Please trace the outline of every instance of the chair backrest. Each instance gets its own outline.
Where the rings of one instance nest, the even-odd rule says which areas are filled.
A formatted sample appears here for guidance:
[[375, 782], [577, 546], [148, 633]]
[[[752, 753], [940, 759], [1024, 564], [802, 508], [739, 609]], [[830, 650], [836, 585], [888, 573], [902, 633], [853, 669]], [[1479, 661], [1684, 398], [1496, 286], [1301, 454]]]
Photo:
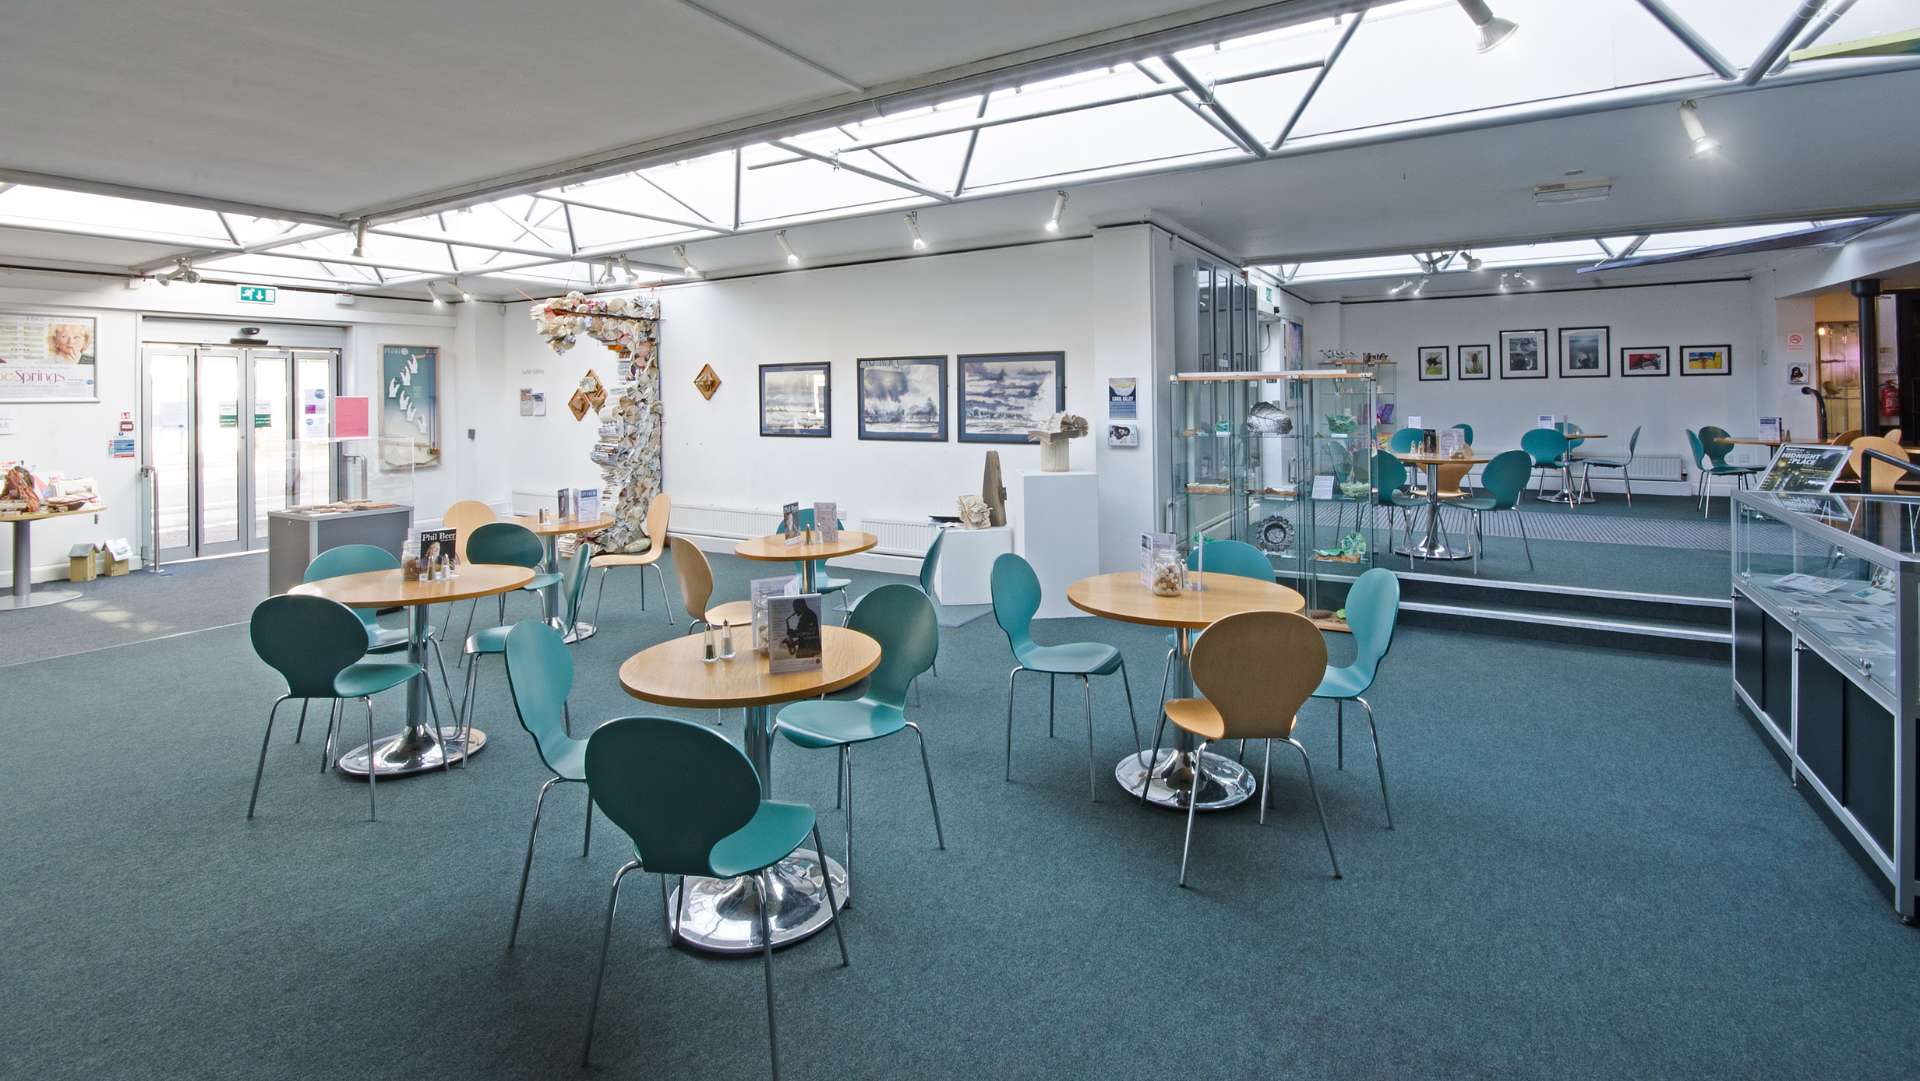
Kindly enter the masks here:
[[923, 556], [919, 571], [918, 580], [922, 591], [931, 598], [941, 550], [947, 531], [942, 528], [936, 529], [934, 538]]
[[[310, 582], [364, 572], [399, 569], [401, 562], [385, 549], [365, 544], [348, 544], [325, 550], [312, 560], [303, 575], [303, 582]], [[364, 627], [371, 627], [378, 623], [374, 609], [350, 609]]]
[[441, 526], [456, 529], [456, 555], [460, 563], [467, 563], [467, 543], [473, 531], [482, 525], [495, 521], [497, 516], [488, 504], [477, 500], [463, 500], [451, 505], [441, 516]]
[[1642, 427], [1637, 425], [1633, 430], [1629, 438], [1628, 443], [1627, 461], [1631, 463], [1637, 450], [1637, 444], [1642, 431]]
[[254, 608], [250, 624], [250, 639], [256, 654], [286, 680], [289, 696], [299, 698], [335, 698], [335, 676], [365, 656], [369, 644], [366, 629], [353, 610], [328, 598], [300, 595], [279, 595], [265, 599]]
[[1031, 642], [1031, 622], [1041, 603], [1041, 586], [1034, 571], [1025, 559], [1015, 553], [1004, 553], [997, 557], [991, 569], [990, 592], [996, 621], [1016, 649]]
[[628, 834], [649, 873], [720, 877], [711, 866], [713, 846], [746, 825], [759, 810], [761, 783], [750, 761], [722, 735], [706, 725], [660, 717], [629, 717], [612, 720], [595, 730], [588, 742], [584, 763], [592, 801], [608, 819]]
[[1559, 465], [1568, 448], [1568, 441], [1566, 435], [1554, 429], [1534, 428], [1523, 433], [1520, 442], [1521, 448], [1530, 455], [1534, 466]]
[[1394, 432], [1390, 438], [1389, 445], [1390, 450], [1403, 453], [1411, 451], [1422, 444], [1424, 439], [1424, 433], [1422, 429], [1403, 428]]
[[1190, 666], [1195, 685], [1222, 715], [1226, 739], [1290, 738], [1297, 712], [1324, 678], [1327, 653], [1324, 637], [1312, 622], [1299, 614], [1257, 610], [1228, 616], [1210, 625], [1194, 647]]
[[1486, 464], [1480, 475], [1480, 483], [1495, 501], [1491, 510], [1514, 509], [1535, 465], [1534, 455], [1525, 450], [1510, 450], [1497, 455]]
[[1727, 431], [1716, 426], [1707, 425], [1700, 428], [1698, 433], [1701, 446], [1708, 459], [1715, 465], [1723, 465], [1727, 456], [1733, 448], [1731, 444], [1722, 441], [1730, 435]]
[[1375, 497], [1376, 504], [1389, 506], [1393, 505], [1392, 495], [1406, 486], [1408, 479], [1407, 467], [1395, 456], [1386, 450], [1377, 450], [1374, 455]]
[[1834, 436], [1828, 441], [1831, 445], [1850, 446], [1853, 440], [1858, 438], [1865, 433], [1860, 429], [1848, 429]]
[[1706, 469], [1710, 463], [1706, 456], [1702, 441], [1698, 432], [1692, 429], [1683, 429], [1688, 441], [1690, 450], [1697, 468]]
[[875, 639], [881, 645], [882, 657], [878, 667], [869, 675], [865, 697], [898, 708], [905, 707], [908, 689], [915, 678], [932, 666], [939, 646], [938, 620], [930, 597], [918, 589], [898, 582], [878, 587], [862, 597], [848, 619], [848, 626]]
[[517, 622], [508, 633], [504, 657], [511, 692], [520, 723], [533, 738], [543, 762], [552, 770], [571, 738], [566, 731], [565, 708], [574, 680], [574, 665], [561, 633], [540, 619], [530, 619]]
[[1903, 431], [1900, 427], [1888, 430], [1884, 433], [1884, 437], [1897, 444], [1903, 443]]
[[702, 619], [709, 606], [713, 588], [713, 575], [710, 563], [696, 544], [686, 537], [671, 537], [670, 541], [676, 574], [682, 591], [683, 609], [691, 619]]
[[1362, 574], [1350, 589], [1345, 604], [1346, 618], [1356, 646], [1353, 668], [1362, 671], [1370, 684], [1379, 664], [1390, 650], [1399, 611], [1400, 587], [1396, 576], [1388, 568], [1376, 567]]
[[567, 580], [565, 599], [565, 623], [570, 626], [578, 622], [580, 609], [590, 574], [590, 563], [596, 552], [594, 545], [583, 539], [576, 544], [570, 576]]
[[493, 522], [478, 527], [471, 536], [468, 543], [469, 561], [474, 563], [518, 566], [528, 568], [538, 567], [545, 557], [545, 550], [540, 538], [526, 527], [514, 522]]
[[1452, 426], [1463, 433], [1463, 438], [1468, 446], [1472, 446], [1474, 439], [1474, 434], [1473, 429], [1470, 424], [1464, 423], [1458, 423]]
[[671, 512], [671, 500], [665, 491], [656, 494], [649, 502], [646, 514], [645, 527], [645, 534], [649, 540], [651, 547], [656, 549], [667, 543], [670, 528]]
[[1274, 570], [1268, 556], [1255, 546], [1246, 542], [1226, 539], [1209, 539], [1194, 547], [1189, 553], [1187, 561], [1189, 570], [1202, 569], [1202, 557], [1204, 548], [1204, 570], [1209, 573], [1219, 573], [1271, 582], [1275, 579]]
[[1855, 475], [1862, 478], [1863, 489], [1869, 492], [1884, 494], [1894, 492], [1897, 482], [1904, 474], [1901, 470], [1882, 462], [1864, 463], [1864, 455], [1869, 450], [1875, 450], [1902, 461], [1909, 461], [1909, 453], [1896, 442], [1884, 436], [1862, 436], [1852, 441], [1848, 458], [1849, 464]]

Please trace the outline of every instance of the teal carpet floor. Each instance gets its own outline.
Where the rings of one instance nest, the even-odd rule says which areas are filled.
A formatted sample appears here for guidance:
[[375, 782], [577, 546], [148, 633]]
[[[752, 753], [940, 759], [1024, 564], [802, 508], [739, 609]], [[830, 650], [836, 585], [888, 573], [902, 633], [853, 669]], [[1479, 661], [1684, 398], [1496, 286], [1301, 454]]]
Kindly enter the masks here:
[[[1007, 646], [990, 618], [943, 630], [939, 677], [926, 679], [916, 717], [927, 729], [949, 846], [937, 852], [913, 740], [886, 740], [857, 754], [861, 833], [843, 970], [829, 935], [774, 957], [788, 1079], [1650, 1078], [1907, 1077], [1920, 1051], [1911, 992], [1920, 976], [1920, 940], [1817, 820], [1731, 705], [1725, 664], [1418, 630], [1403, 631], [1376, 691], [1398, 829], [1386, 831], [1363, 725], [1349, 724], [1345, 771], [1336, 770], [1332, 710], [1314, 705], [1303, 722], [1346, 878], [1333, 880], [1297, 760], [1275, 754], [1276, 805], [1263, 828], [1249, 806], [1199, 821], [1190, 889], [1176, 888], [1182, 816], [1133, 804], [1110, 781], [1112, 765], [1135, 746], [1113, 680], [1094, 688], [1101, 802], [1089, 803], [1079, 694], [1062, 687], [1058, 738], [1047, 738], [1043, 683], [1025, 681], [1017, 705], [1015, 782], [1001, 780]], [[493, 739], [466, 770], [380, 784], [380, 822], [368, 823], [363, 785], [317, 771], [321, 726], [275, 731], [257, 819], [243, 817], [262, 725], [277, 688], [237, 626], [4, 669], [0, 905], [0, 1075], [37, 1080], [763, 1078], [768, 1072], [760, 964], [666, 947], [655, 882], [633, 875], [624, 894], [592, 1067], [577, 1062], [607, 886], [627, 852], [603, 819], [581, 858], [582, 791], [562, 786], [548, 801], [518, 950], [504, 949], [533, 797], [545, 775], [514, 719], [498, 660], [484, 662], [476, 721]], [[620, 659], [674, 631], [637, 605], [637, 572], [611, 582], [598, 636], [576, 647], [575, 725], [659, 710], [624, 696], [614, 677]], [[1125, 648], [1144, 732], [1163, 658], [1160, 632], [1084, 618], [1041, 625], [1042, 640], [1099, 639]], [[840, 847], [830, 753], [776, 750], [778, 794], [819, 806], [829, 849]], [[717, 556], [718, 600], [742, 596], [747, 569]], [[398, 727], [403, 703], [392, 693], [377, 701], [381, 730]], [[884, 578], [855, 572], [856, 592]]]

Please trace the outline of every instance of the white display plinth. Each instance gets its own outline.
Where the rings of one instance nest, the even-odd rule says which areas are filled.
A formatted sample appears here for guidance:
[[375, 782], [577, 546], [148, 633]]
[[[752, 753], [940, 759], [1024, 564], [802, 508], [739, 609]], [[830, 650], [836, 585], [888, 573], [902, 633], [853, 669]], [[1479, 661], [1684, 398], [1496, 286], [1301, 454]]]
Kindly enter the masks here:
[[1042, 602], [1037, 615], [1040, 619], [1087, 615], [1067, 602], [1066, 590], [1073, 582], [1099, 573], [1099, 493], [1097, 473], [1090, 471], [1026, 472], [1022, 473], [1022, 504], [1016, 527], [1018, 551], [1033, 566], [1042, 588]]
[[945, 532], [933, 582], [936, 600], [943, 605], [982, 605], [991, 603], [990, 580], [992, 566], [997, 556], [1014, 551], [1013, 531], [1010, 525], [984, 529], [948, 528]]

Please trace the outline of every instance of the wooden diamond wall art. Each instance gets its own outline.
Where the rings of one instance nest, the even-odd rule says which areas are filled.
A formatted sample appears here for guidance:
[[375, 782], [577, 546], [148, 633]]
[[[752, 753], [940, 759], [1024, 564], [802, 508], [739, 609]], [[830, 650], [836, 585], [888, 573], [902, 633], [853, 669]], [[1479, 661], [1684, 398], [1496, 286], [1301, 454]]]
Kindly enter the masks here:
[[706, 400], [710, 400], [721, 384], [721, 380], [711, 366], [707, 363], [694, 378], [694, 385]]

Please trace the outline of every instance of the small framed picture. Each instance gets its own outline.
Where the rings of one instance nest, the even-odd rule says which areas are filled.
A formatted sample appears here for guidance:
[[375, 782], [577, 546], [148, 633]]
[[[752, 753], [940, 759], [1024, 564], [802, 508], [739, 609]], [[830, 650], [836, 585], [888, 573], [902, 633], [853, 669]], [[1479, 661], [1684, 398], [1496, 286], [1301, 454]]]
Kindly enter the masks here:
[[1547, 365], [1549, 346], [1548, 331], [1543, 329], [1503, 331], [1499, 333], [1500, 373], [1501, 379], [1544, 379], [1548, 377]]
[[1670, 374], [1670, 348], [1666, 346], [1648, 347], [1621, 347], [1620, 352], [1620, 366], [1622, 377], [1666, 376]]
[[1681, 361], [1681, 376], [1725, 376], [1731, 374], [1731, 345], [1680, 345]]
[[829, 363], [762, 364], [759, 368], [760, 390], [760, 435], [767, 436], [831, 438], [830, 367]]
[[1420, 381], [1443, 381], [1450, 378], [1449, 368], [1450, 350], [1448, 346], [1421, 346], [1418, 350], [1419, 372], [1418, 377]]
[[1559, 333], [1560, 378], [1604, 378], [1610, 375], [1611, 358], [1610, 327], [1561, 328]]
[[1462, 380], [1485, 380], [1491, 378], [1491, 359], [1492, 349], [1491, 345], [1459, 345], [1456, 350], [1458, 378]]

